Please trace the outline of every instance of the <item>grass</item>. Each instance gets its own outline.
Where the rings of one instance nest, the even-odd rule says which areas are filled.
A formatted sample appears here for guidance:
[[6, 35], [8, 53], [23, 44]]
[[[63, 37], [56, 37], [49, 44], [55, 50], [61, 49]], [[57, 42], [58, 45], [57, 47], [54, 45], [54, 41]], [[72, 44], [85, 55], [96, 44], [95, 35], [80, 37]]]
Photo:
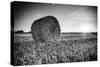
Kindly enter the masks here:
[[44, 64], [52, 64], [59, 63], [74, 62], [92, 61], [96, 61], [97, 59], [97, 38], [87, 38], [83, 39], [78, 39], [74, 40], [76, 39], [64, 40], [62, 39], [58, 41], [51, 42], [51, 41], [43, 43], [37, 43], [33, 40], [27, 41], [20, 41], [22, 42], [18, 41], [14, 42], [14, 64], [12, 65], [29, 65]]

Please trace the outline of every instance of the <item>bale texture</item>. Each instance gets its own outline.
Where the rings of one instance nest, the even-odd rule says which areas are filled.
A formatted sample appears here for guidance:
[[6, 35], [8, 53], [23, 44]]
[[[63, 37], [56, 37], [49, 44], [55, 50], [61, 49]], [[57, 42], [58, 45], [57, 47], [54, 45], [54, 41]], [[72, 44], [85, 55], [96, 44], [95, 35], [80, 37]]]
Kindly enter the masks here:
[[33, 37], [35, 41], [42, 42], [50, 41], [58, 39], [60, 35], [60, 26], [58, 21], [55, 17], [51, 16], [47, 16], [42, 18], [41, 18], [33, 22], [31, 28], [31, 32]]

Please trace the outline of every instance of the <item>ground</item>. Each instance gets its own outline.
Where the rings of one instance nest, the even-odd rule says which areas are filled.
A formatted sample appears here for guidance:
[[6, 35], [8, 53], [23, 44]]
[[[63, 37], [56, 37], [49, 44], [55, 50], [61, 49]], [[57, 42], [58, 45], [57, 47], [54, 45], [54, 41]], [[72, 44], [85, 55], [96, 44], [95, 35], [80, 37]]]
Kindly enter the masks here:
[[61, 34], [60, 38], [58, 39], [60, 40], [46, 42], [44, 43], [39, 43], [34, 41], [31, 35], [32, 34], [15, 34], [14, 37], [14, 43], [11, 45], [14, 45], [12, 51], [14, 52], [13, 55], [13, 65], [28, 65], [45, 64], [53, 64], [58, 63], [75, 62], [92, 61], [96, 61], [97, 59], [97, 36], [89, 33], [84, 33], [78, 34], [80, 33], [75, 34], [69, 33], [71, 34], [64, 33], [66, 34]]

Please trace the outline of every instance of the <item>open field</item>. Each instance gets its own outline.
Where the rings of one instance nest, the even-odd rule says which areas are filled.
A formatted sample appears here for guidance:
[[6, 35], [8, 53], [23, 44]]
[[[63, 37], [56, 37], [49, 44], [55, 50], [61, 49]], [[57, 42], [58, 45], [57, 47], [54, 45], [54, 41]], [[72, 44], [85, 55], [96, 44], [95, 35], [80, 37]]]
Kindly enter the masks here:
[[12, 44], [14, 49], [11, 51], [14, 51], [14, 55], [13, 60], [14, 60], [13, 65], [27, 65], [36, 64], [34, 65], [39, 64], [50, 64], [59, 63], [74, 62], [92, 61], [96, 61], [97, 59], [97, 37], [96, 35], [92, 35], [92, 34], [87, 33], [85, 34], [61, 34], [60, 39], [56, 41], [51, 42], [51, 41], [44, 43], [36, 43], [33, 39], [31, 35], [32, 34], [14, 34], [14, 44]]

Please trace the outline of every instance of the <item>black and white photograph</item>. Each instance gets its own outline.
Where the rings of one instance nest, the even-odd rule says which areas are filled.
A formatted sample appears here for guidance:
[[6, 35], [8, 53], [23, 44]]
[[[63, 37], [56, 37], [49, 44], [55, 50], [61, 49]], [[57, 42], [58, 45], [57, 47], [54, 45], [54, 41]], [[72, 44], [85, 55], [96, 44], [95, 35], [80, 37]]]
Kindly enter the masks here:
[[97, 52], [98, 46], [98, 37], [97, 39], [98, 34], [97, 12], [98, 7], [96, 6], [88, 5], [84, 5], [66, 4], [51, 3], [31, 2], [18, 1], [14, 1], [10, 3], [11, 11], [11, 46], [10, 44], [11, 49], [11, 53], [10, 58], [11, 56], [11, 60], [10, 64], [14, 66], [34, 65], [50, 64], [69, 63], [73, 63], [88, 62], [97, 61], [98, 59], [98, 55], [97, 57], [98, 51]]

